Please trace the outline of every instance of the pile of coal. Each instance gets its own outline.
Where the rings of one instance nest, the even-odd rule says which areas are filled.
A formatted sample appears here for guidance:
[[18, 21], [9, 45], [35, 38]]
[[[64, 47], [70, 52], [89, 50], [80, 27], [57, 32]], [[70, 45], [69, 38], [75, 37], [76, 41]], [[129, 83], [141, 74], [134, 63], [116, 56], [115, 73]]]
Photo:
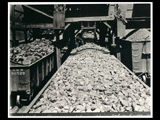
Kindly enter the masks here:
[[27, 65], [29, 65], [35, 62], [41, 58], [53, 52], [54, 52], [54, 45], [53, 47], [52, 42], [47, 39], [36, 39], [36, 40], [30, 43], [25, 44], [21, 44], [18, 46], [14, 47], [10, 49], [10, 60], [13, 62], [22, 64]]
[[37, 102], [33, 105], [29, 112], [30, 113], [82, 113], [103, 112], [123, 112], [146, 111], [150, 111], [150, 97], [151, 99], [150, 89], [145, 87], [144, 85], [139, 82], [137, 77], [129, 72], [115, 57], [109, 54], [105, 54], [101, 51], [96, 50], [92, 49], [87, 49], [89, 50], [82, 51], [75, 55], [69, 56], [67, 60], [63, 64], [51, 79], [53, 79], [48, 87], [39, 98]]
[[111, 53], [110, 52], [107, 48], [103, 47], [101, 47], [101, 46], [94, 43], [87, 43], [83, 45], [72, 50], [70, 54], [72, 55], [73, 53], [73, 55], [84, 50], [91, 49], [101, 51], [107, 54], [107, 53]]
[[92, 31], [86, 31], [82, 34], [82, 38], [86, 39], [87, 38], [91, 39], [95, 39], [95, 33]]

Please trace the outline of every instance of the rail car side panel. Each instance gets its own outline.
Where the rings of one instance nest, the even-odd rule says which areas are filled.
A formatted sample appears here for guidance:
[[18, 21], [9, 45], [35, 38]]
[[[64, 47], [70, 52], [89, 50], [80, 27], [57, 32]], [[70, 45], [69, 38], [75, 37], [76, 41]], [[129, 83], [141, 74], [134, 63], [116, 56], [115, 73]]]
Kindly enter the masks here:
[[[122, 59], [122, 63], [126, 65], [129, 69], [135, 73], [140, 73], [149, 72], [150, 74], [150, 57], [148, 57], [147, 59], [146, 54], [150, 54], [150, 41], [136, 41], [122, 40], [121, 44], [122, 46], [121, 55]], [[143, 55], [144, 54], [146, 55]]]
[[11, 91], [17, 92], [15, 91], [23, 91], [30, 90], [30, 69], [17, 68], [13, 68], [12, 70], [11, 68], [10, 74], [11, 78], [10, 79], [10, 84], [11, 86], [10, 85]]
[[32, 88], [34, 89], [35, 87], [39, 87], [42, 81], [45, 80], [45, 79], [54, 68], [54, 55], [52, 52], [52, 54], [48, 56], [36, 63], [30, 66], [26, 67], [22, 65], [14, 64], [10, 69], [10, 89], [11, 87], [10, 91], [12, 92], [25, 91], [29, 90], [28, 91]]
[[140, 73], [140, 72], [144, 72], [145, 68], [146, 65], [142, 63], [146, 62], [142, 59], [142, 47], [143, 47], [141, 43], [131, 43], [132, 51], [132, 67], [133, 65], [132, 69], [133, 67], [133, 72]]

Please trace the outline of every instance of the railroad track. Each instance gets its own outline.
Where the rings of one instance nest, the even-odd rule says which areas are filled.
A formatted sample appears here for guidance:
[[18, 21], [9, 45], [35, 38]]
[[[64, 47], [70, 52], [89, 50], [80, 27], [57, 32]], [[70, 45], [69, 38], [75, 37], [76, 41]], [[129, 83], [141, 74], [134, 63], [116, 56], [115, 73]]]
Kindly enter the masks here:
[[16, 106], [12, 106], [14, 107], [10, 108], [10, 113], [12, 114], [17, 113], [20, 109], [20, 107]]
[[150, 111], [150, 88], [146, 85], [136, 76], [117, 59], [109, 54], [103, 54], [104, 50], [100, 47], [93, 44], [91, 46], [83, 46], [73, 50], [68, 58], [52, 77], [45, 85], [42, 89], [28, 106], [22, 107], [17, 113], [84, 113], [97, 112], [101, 113], [106, 112], [123, 112]]

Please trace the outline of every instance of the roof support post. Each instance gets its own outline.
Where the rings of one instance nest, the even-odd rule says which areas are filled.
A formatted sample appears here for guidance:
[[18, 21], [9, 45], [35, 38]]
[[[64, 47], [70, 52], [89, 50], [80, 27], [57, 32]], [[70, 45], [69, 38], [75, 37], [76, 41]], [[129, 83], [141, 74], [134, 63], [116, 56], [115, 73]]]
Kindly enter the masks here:
[[116, 20], [117, 24], [117, 37], [121, 38], [120, 39], [124, 37], [125, 36], [125, 32], [126, 26], [127, 25], [123, 24], [124, 23], [117, 18]]
[[56, 38], [55, 51], [56, 56], [55, 57], [56, 61], [56, 65], [55, 65], [57, 69], [61, 66], [61, 58], [60, 57], [61, 55], [59, 41], [59, 30], [54, 30], [54, 31]]
[[64, 30], [65, 28], [65, 17], [66, 5], [61, 5], [55, 4], [54, 6], [53, 19], [54, 17], [53, 21], [54, 31], [56, 37], [55, 52], [56, 55], [55, 58], [56, 65], [55, 65], [57, 69], [61, 66], [61, 55], [59, 41], [59, 32], [60, 30]]
[[117, 3], [115, 6], [115, 14], [116, 20], [115, 18], [116, 26], [116, 37], [119, 37], [120, 39], [124, 37], [125, 35], [126, 24], [127, 22], [125, 18], [125, 11], [122, 11]]

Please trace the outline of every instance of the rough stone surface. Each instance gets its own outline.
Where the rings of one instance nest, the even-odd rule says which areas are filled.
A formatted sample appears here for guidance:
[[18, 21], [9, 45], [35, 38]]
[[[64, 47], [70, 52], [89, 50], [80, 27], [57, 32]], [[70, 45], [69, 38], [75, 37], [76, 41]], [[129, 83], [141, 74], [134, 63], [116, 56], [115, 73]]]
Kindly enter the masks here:
[[[40, 97], [40, 98], [30, 110], [29, 113], [66, 113], [64, 112], [70, 113], [87, 112], [85, 113], [94, 112], [110, 112], [143, 111], [150, 111], [150, 100], [151, 96], [150, 94], [150, 90], [145, 88], [137, 79], [134, 75], [130, 74], [128, 70], [127, 70], [112, 56], [108, 54], [105, 54], [100, 51], [95, 49], [86, 49], [81, 51], [74, 55], [69, 56], [68, 58], [55, 74], [54, 77], [49, 86]], [[98, 45], [92, 44], [86, 44], [87, 48], [90, 46], [95, 47]], [[85, 49], [85, 45], [81, 47]], [[99, 45], [97, 49], [100, 49]], [[76, 48], [79, 50], [81, 48]]]

